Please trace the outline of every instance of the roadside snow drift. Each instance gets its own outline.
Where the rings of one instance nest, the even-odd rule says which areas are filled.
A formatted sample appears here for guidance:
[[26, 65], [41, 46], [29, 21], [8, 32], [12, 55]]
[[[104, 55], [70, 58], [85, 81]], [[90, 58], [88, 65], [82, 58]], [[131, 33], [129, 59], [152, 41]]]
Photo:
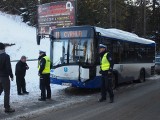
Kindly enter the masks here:
[[[39, 50], [44, 50], [49, 56], [49, 40], [46, 39], [41, 41], [41, 46], [38, 46], [36, 42], [36, 29], [25, 24], [26, 23], [21, 22], [21, 18], [18, 16], [9, 15], [4, 13], [0, 12], [0, 42], [12, 44], [14, 43], [15, 45], [6, 48], [6, 53], [10, 54], [11, 60], [19, 60], [22, 55], [24, 55], [28, 57], [28, 59], [37, 59], [39, 54]], [[38, 99], [40, 95], [39, 84], [39, 78], [38, 74], [37, 61], [33, 61], [31, 62], [26, 62], [29, 66], [29, 70], [27, 70], [26, 75], [26, 88], [29, 93], [29, 95], [18, 96], [17, 93], [16, 78], [14, 75], [14, 80], [11, 84], [11, 106], [13, 106], [17, 109], [21, 106], [26, 106], [31, 105], [35, 102], [38, 102]], [[51, 84], [52, 93], [52, 97], [57, 98], [54, 96], [58, 96], [58, 91], [65, 88], [65, 87], [60, 86]], [[3, 108], [3, 100], [4, 92], [0, 97], [0, 107]], [[16, 62], [11, 62], [12, 66], [13, 74], [15, 73], [15, 68]], [[0, 114], [4, 112], [1, 112], [4, 109], [0, 109], [0, 110]]]
[[38, 46], [36, 42], [36, 29], [33, 27], [31, 27], [22, 22], [21, 17], [19, 16], [14, 15], [10, 15], [0, 12], [0, 42], [12, 44], [16, 44], [14, 46], [10, 47], [7, 48], [6, 51], [10, 56], [11, 58], [11, 60], [15, 60], [19, 59], [22, 55], [26, 55], [28, 58], [29, 59], [35, 59], [39, 56], [38, 55], [39, 50], [43, 50], [47, 52], [48, 55], [49, 53], [49, 40], [47, 39], [40, 41], [42, 42], [41, 46]]

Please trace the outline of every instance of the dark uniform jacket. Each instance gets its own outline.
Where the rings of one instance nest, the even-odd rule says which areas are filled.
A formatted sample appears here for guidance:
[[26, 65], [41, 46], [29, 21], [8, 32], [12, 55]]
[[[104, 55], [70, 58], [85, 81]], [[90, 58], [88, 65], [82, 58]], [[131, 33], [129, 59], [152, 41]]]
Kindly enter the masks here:
[[12, 79], [13, 77], [13, 75], [11, 66], [10, 59], [9, 55], [5, 53], [5, 52], [1, 50], [0, 53], [0, 77], [9, 77], [9, 75]]
[[19, 76], [24, 77], [26, 73], [26, 71], [28, 68], [28, 67], [27, 63], [25, 63], [20, 60], [19, 60], [16, 65], [15, 74], [17, 76]]
[[43, 69], [44, 71], [46, 61], [43, 57], [47, 56], [45, 55], [47, 54], [44, 54], [38, 58], [39, 64], [40, 66], [39, 73], [41, 76]]

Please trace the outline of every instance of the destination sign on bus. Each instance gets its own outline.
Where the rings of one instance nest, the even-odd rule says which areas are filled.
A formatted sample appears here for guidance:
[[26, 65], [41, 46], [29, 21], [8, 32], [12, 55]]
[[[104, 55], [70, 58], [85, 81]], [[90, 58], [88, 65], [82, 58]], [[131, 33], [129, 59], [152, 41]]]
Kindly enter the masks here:
[[52, 3], [43, 4], [38, 6], [38, 33], [41, 34], [50, 34], [50, 33], [53, 29], [61, 27], [65, 27], [74, 26], [75, 24], [75, 1], [73, 0], [72, 1], [68, 0], [69, 1], [50, 2]]
[[73, 31], [55, 31], [54, 33], [54, 37], [58, 39], [63, 38], [77, 38], [84, 37], [88, 37], [88, 31], [86, 30], [75, 30]]

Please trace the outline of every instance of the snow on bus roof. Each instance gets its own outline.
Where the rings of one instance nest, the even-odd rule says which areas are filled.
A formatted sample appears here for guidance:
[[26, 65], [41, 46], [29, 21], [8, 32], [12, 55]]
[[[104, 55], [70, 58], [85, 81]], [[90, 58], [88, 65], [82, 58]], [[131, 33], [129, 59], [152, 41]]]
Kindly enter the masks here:
[[127, 41], [140, 43], [145, 44], [155, 44], [155, 43], [154, 41], [139, 37], [138, 35], [132, 33], [117, 29], [114, 28], [106, 29], [98, 27], [95, 27], [96, 31], [96, 32], [100, 32], [102, 34], [100, 35], [105, 37], [112, 38], [113, 38]]

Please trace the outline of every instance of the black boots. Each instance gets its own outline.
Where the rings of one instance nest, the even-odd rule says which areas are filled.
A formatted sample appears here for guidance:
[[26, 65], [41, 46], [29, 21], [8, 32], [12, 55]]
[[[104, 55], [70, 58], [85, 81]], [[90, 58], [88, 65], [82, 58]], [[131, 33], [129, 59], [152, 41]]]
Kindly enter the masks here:
[[22, 93], [28, 95], [30, 93], [26, 91]]
[[106, 101], [106, 98], [101, 98], [97, 101], [102, 102]]
[[114, 101], [114, 97], [112, 97], [111, 96], [110, 101], [109, 103], [113, 103]]
[[42, 101], [46, 101], [46, 99], [40, 98], [37, 100]]
[[[102, 102], [106, 101], [106, 98], [101, 98], [97, 101]], [[111, 97], [109, 103], [113, 103], [114, 101], [114, 97]]]
[[10, 113], [15, 112], [15, 109], [11, 108], [7, 108], [9, 109], [5, 109], [5, 113]]

